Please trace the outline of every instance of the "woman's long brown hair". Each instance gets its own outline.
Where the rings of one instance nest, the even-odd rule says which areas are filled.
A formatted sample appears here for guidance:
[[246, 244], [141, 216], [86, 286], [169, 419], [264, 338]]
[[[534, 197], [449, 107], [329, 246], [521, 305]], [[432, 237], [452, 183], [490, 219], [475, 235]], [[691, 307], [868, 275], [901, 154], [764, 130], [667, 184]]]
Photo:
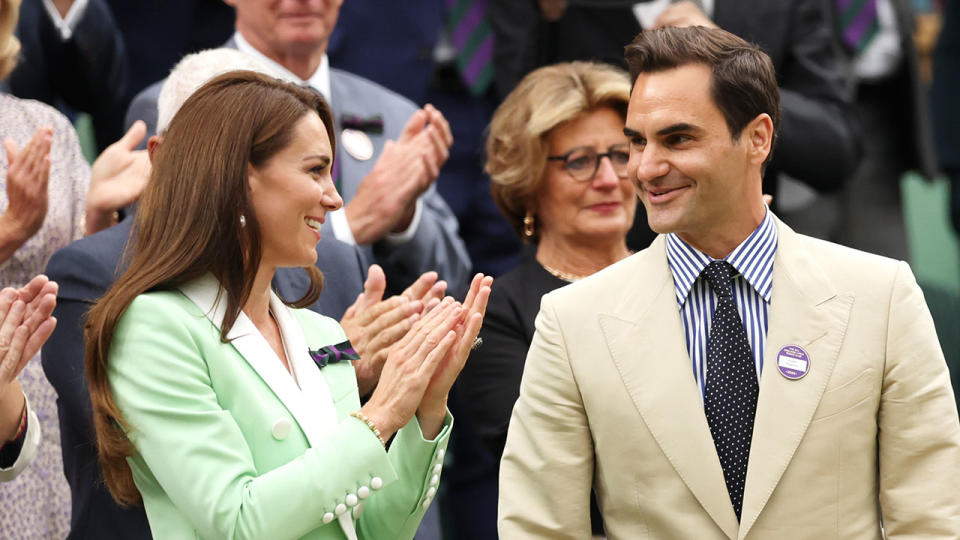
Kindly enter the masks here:
[[[295, 125], [306, 115], [315, 111], [324, 123], [334, 152], [334, 123], [329, 107], [316, 92], [249, 71], [234, 71], [212, 79], [187, 99], [172, 121], [154, 157], [150, 181], [141, 198], [131, 235], [132, 249], [129, 268], [89, 311], [85, 333], [87, 378], [92, 403], [99, 455], [106, 484], [118, 504], [138, 504], [142, 501], [125, 458], [135, 451], [126, 434], [130, 429], [116, 403], [108, 380], [109, 349], [119, 319], [139, 293], [170, 289], [210, 272], [220, 282], [227, 304], [220, 335], [223, 342], [249, 296], [261, 256], [260, 227], [249, 197], [248, 165], [258, 168], [290, 143]], [[322, 275], [316, 267], [309, 266], [311, 285], [304, 297], [288, 305], [302, 308], [315, 302], [322, 286]], [[240, 226], [242, 215], [247, 225]]]

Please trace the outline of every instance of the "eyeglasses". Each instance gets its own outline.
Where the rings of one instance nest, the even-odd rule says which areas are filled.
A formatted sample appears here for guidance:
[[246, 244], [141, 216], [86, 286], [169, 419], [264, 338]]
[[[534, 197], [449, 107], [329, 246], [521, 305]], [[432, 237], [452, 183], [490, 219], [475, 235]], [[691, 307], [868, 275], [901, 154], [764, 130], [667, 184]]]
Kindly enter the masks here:
[[577, 147], [562, 155], [546, 157], [548, 161], [562, 161], [564, 168], [575, 181], [584, 182], [592, 180], [598, 171], [601, 159], [605, 157], [609, 159], [615, 173], [619, 178], [627, 178], [627, 166], [629, 159], [629, 147], [627, 143], [610, 146], [606, 153], [598, 153], [593, 147]]

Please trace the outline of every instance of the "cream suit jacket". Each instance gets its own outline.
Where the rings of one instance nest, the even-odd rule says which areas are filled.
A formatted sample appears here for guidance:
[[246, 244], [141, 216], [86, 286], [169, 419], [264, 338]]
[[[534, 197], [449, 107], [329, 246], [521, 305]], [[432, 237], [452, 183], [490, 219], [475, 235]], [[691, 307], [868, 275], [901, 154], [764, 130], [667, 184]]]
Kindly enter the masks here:
[[[609, 539], [668, 538], [715, 539], [870, 539], [887, 538], [960, 538], [960, 425], [946, 366], [928, 309], [908, 265], [799, 235], [777, 220], [779, 242], [775, 260], [767, 339], [740, 523], [734, 513], [694, 379], [662, 235], [649, 248], [586, 279], [544, 296], [509, 431], [500, 471], [499, 530], [503, 539], [544, 538], [589, 538], [589, 490], [595, 487]], [[800, 345], [810, 356], [810, 371], [800, 380], [787, 380], [777, 369], [777, 352], [786, 345]]]

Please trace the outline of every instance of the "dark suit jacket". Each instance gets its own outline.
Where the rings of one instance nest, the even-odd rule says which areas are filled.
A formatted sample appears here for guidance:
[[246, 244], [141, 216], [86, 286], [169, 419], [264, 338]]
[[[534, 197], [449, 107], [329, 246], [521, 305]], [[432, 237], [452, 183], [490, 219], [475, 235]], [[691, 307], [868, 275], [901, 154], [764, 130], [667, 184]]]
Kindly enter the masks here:
[[[133, 217], [129, 216], [119, 224], [97, 234], [77, 241], [56, 252], [49, 262], [45, 273], [60, 286], [54, 315], [58, 321], [56, 329], [42, 349], [42, 366], [47, 377], [57, 392], [64, 470], [72, 491], [72, 511], [71, 538], [122, 539], [150, 538], [150, 530], [142, 507], [122, 508], [115, 503], [103, 483], [97, 458], [90, 399], [85, 377], [83, 328], [87, 311], [113, 283], [120, 269], [121, 255], [129, 238]], [[361, 291], [366, 264], [362, 254], [355, 248], [324, 236], [318, 246], [318, 267], [324, 272], [325, 284], [320, 299], [310, 309], [338, 319]], [[297, 269], [279, 269], [272, 283], [282, 298], [294, 300], [302, 295], [309, 283], [306, 273]]]
[[221, 0], [106, 0], [117, 21], [117, 26], [125, 41], [130, 62], [130, 82], [132, 95], [167, 75], [172, 67], [186, 54], [218, 46], [233, 33], [235, 18], [234, 9]]

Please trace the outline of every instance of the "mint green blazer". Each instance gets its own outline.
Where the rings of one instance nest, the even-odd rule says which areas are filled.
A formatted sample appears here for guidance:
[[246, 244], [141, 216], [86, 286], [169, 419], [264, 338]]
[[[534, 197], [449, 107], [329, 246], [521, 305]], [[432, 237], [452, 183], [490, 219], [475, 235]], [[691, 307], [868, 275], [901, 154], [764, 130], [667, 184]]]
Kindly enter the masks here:
[[217, 302], [218, 282], [208, 275], [173, 291], [146, 293], [138, 296], [120, 319], [109, 353], [109, 380], [116, 401], [130, 427], [128, 434], [136, 452], [127, 459], [143, 501], [153, 536], [161, 539], [214, 538], [411, 539], [436, 492], [452, 421], [449, 412], [440, 435], [434, 441], [425, 441], [415, 418], [397, 433], [387, 452], [366, 424], [348, 415], [360, 407], [355, 371], [347, 360], [318, 369], [306, 351], [346, 340], [338, 322], [309, 311], [286, 308], [275, 295], [270, 300], [295, 377], [285, 370], [275, 353], [243, 313], [228, 335], [231, 343], [221, 343], [219, 329], [225, 302]]

